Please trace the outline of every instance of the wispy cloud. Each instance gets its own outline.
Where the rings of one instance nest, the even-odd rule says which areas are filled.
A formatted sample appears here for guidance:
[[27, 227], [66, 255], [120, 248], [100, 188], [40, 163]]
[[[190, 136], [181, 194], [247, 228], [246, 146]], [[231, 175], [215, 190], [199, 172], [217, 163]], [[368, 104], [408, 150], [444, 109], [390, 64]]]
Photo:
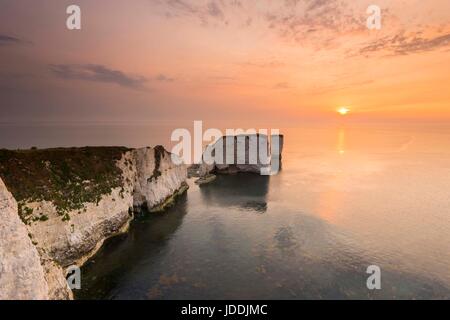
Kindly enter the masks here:
[[232, 25], [242, 28], [248, 28], [256, 24], [263, 26], [276, 33], [285, 40], [304, 43], [313, 36], [312, 42], [320, 41], [319, 46], [334, 38], [338, 35], [365, 29], [365, 10], [356, 14], [350, 5], [344, 0], [287, 0], [281, 1], [259, 0], [256, 7], [253, 1], [225, 0], [208, 0], [204, 1], [182, 0], [150, 0], [159, 5], [168, 17], [186, 18], [198, 20], [201, 25], [207, 27], [213, 22], [219, 22], [227, 26]]
[[384, 52], [393, 55], [404, 55], [434, 50], [442, 48], [450, 45], [450, 33], [440, 35], [427, 38], [420, 36], [420, 32], [408, 35], [402, 32], [390, 37], [385, 37], [372, 42], [360, 49], [359, 53], [361, 54], [368, 55], [380, 52]]
[[212, 1], [207, 4], [207, 11], [210, 16], [215, 17], [222, 20], [224, 18], [224, 14], [221, 8], [217, 2], [213, 1]]
[[307, 10], [313, 10], [332, 4], [334, 4], [338, 1], [334, 0], [308, 0], [306, 1], [307, 5]]
[[213, 76], [210, 76], [206, 77], [205, 82], [209, 85], [217, 86], [221, 86], [225, 85], [226, 86], [231, 85], [235, 85], [240, 82], [238, 81], [240, 80], [238, 77], [225, 75], [217, 75]]
[[[197, 23], [204, 27], [215, 26], [242, 28], [260, 28], [259, 31], [275, 34], [283, 41], [300, 44], [306, 47], [323, 50], [344, 48], [352, 38], [359, 42], [362, 37], [367, 37], [366, 14], [367, 5], [358, 1], [344, 0], [247, 0], [151, 0], [168, 17], [174, 17]], [[384, 38], [363, 44], [363, 48], [351, 50], [356, 53], [366, 54], [377, 51], [387, 45], [396, 55], [431, 50], [447, 45], [448, 38], [444, 35], [434, 38], [421, 37], [410, 39], [405, 43], [400, 43], [399, 37], [394, 36], [407, 25], [409, 30], [423, 30], [428, 28], [420, 19], [412, 15], [410, 19], [406, 22], [399, 18], [400, 11], [387, 4], [382, 8], [383, 20], [383, 34], [390, 34], [390, 38]], [[446, 0], [438, 0], [442, 3]]]
[[[210, 0], [204, 3], [200, 4], [196, 1], [184, 0], [169, 0], [165, 1], [157, 0], [152, 0], [153, 2], [158, 4], [165, 8], [167, 17], [192, 17], [199, 20], [202, 25], [208, 25], [208, 21], [212, 19], [212, 20], [221, 21], [225, 22], [225, 14], [224, 9], [226, 5], [226, 2], [222, 0]], [[240, 2], [233, 1], [229, 4], [233, 6], [239, 5]]]
[[193, 5], [187, 1], [181, 0], [169, 0], [165, 2], [167, 3], [168, 8], [173, 10], [173, 11], [169, 13], [184, 14], [197, 14], [199, 13], [199, 9], [194, 5]]
[[13, 45], [25, 43], [25, 41], [15, 37], [3, 34], [0, 34], [0, 46]]
[[160, 75], [156, 76], [155, 80], [162, 82], [171, 82], [175, 81], [175, 79], [167, 76], [163, 74], [158, 74]]
[[142, 88], [147, 81], [146, 77], [130, 75], [118, 70], [111, 69], [105, 66], [96, 64], [83, 64], [77, 65], [60, 64], [56, 65], [50, 65], [50, 70], [59, 77], [65, 79], [72, 79], [108, 83], [113, 83], [125, 87], [137, 89]]
[[281, 61], [275, 59], [271, 59], [269, 60], [247, 61], [246, 62], [238, 63], [238, 65], [243, 66], [253, 67], [264, 68], [277, 68], [285, 66], [285, 63]]
[[286, 82], [282, 82], [275, 84], [274, 89], [289, 89], [292, 87]]
[[346, 2], [337, 0], [304, 0], [300, 1], [292, 0], [285, 0], [285, 8], [275, 11], [266, 12], [265, 18], [270, 28], [279, 34], [281, 38], [289, 41], [305, 43], [312, 42], [322, 47], [328, 44], [338, 36], [360, 31], [364, 30], [365, 26], [363, 15], [362, 13], [356, 13]]

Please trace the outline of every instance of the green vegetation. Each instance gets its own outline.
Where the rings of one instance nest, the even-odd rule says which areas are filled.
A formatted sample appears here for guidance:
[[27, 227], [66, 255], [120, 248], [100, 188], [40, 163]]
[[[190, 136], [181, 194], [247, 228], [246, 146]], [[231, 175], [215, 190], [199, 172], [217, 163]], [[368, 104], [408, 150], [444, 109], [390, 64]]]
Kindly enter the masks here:
[[26, 206], [24, 201], [20, 201], [16, 204], [18, 204], [18, 212], [19, 216], [24, 223], [27, 225], [32, 217], [33, 211], [33, 209]]
[[[53, 149], [11, 150], [0, 149], [0, 175], [9, 190], [18, 202], [20, 217], [27, 221], [34, 211], [26, 206], [26, 202], [41, 201], [45, 200], [53, 202], [58, 213], [62, 216], [64, 221], [70, 220], [69, 211], [74, 210], [85, 211], [84, 203], [98, 203], [103, 195], [111, 193], [112, 189], [123, 186], [121, 169], [116, 166], [116, 161], [120, 160], [123, 153], [131, 149], [123, 147], [86, 147], [82, 148], [59, 148]], [[38, 220], [44, 221], [49, 218], [42, 216]]]

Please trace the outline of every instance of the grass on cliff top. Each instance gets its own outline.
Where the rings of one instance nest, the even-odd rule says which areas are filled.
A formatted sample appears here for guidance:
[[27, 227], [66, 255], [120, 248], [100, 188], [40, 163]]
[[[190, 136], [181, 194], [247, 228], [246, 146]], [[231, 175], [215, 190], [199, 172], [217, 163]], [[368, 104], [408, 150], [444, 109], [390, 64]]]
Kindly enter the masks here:
[[32, 210], [24, 206], [24, 202], [40, 201], [45, 200], [53, 202], [59, 214], [66, 220], [70, 219], [67, 212], [73, 210], [83, 211], [86, 202], [98, 203], [103, 195], [110, 194], [113, 188], [123, 187], [122, 172], [116, 165], [116, 161], [121, 159], [123, 153], [131, 149], [123, 147], [85, 147], [83, 148], [67, 148], [19, 150], [10, 150], [0, 149], [0, 176], [19, 204], [19, 213], [22, 219], [27, 221], [27, 216], [32, 215]]

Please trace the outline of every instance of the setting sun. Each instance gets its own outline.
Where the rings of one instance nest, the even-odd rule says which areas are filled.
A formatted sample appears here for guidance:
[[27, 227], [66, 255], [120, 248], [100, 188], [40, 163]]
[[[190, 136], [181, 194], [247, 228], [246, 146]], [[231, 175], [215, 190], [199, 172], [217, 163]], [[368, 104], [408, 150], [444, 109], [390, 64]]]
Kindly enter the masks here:
[[350, 110], [346, 107], [340, 107], [337, 111], [339, 114], [343, 116], [348, 114]]

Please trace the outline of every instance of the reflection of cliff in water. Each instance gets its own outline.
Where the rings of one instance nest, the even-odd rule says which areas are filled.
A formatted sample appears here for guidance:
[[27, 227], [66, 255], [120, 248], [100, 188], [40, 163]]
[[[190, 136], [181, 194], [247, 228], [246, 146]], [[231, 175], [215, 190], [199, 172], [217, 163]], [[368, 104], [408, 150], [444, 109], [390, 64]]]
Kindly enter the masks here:
[[267, 210], [267, 196], [269, 189], [270, 176], [265, 176], [249, 173], [241, 173], [234, 175], [225, 175], [227, 176], [218, 175], [217, 179], [211, 183], [205, 185], [200, 188], [203, 200], [209, 205], [212, 205], [224, 207], [238, 207], [242, 209], [254, 211], [262, 213]]
[[[161, 249], [166, 241], [168, 241], [181, 225], [187, 212], [187, 195], [183, 194], [178, 198], [175, 205], [162, 214], [148, 214], [144, 213], [136, 217], [132, 222], [128, 233], [109, 239], [102, 248], [82, 269], [83, 278], [81, 290], [75, 292], [77, 299], [90, 298], [110, 298], [121, 280], [137, 266], [148, 259], [154, 260], [158, 260], [158, 256], [162, 254]], [[97, 264], [103, 267], [98, 268]]]

